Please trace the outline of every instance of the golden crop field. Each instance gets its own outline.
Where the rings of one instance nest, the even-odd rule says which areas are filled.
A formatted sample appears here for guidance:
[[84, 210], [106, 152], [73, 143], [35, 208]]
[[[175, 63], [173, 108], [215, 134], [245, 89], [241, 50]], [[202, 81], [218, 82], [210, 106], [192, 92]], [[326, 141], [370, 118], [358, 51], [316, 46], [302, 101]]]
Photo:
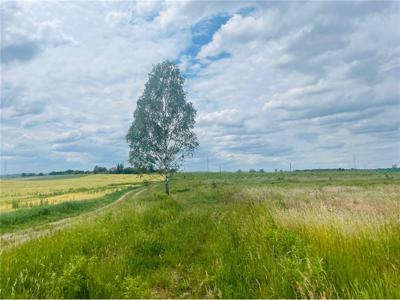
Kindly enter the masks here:
[[100, 174], [96, 175], [91, 175], [68, 178], [58, 178], [54, 179], [48, 177], [44, 178], [4, 180], [0, 180], [0, 212], [12, 211], [21, 208], [31, 207], [43, 204], [53, 204], [70, 201], [88, 200], [101, 197], [123, 189], [143, 183], [145, 181], [158, 181], [162, 178], [158, 175], [143, 175], [121, 174]]

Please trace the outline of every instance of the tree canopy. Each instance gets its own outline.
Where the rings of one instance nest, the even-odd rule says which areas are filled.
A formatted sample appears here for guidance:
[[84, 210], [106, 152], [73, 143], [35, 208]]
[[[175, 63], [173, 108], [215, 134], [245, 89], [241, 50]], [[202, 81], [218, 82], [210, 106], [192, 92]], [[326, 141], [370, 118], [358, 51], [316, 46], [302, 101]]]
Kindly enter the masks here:
[[[150, 74], [143, 93], [138, 99], [133, 121], [126, 136], [130, 148], [129, 157], [129, 162], [137, 168], [150, 169], [159, 169], [166, 177], [166, 182], [168, 182], [171, 170], [178, 169], [185, 157], [192, 155], [198, 145], [198, 141], [194, 130], [196, 111], [191, 102], [186, 101], [186, 94], [184, 90], [184, 79], [177, 65], [169, 61], [165, 61], [154, 66]], [[167, 193], [169, 193], [169, 186], [167, 186]]]

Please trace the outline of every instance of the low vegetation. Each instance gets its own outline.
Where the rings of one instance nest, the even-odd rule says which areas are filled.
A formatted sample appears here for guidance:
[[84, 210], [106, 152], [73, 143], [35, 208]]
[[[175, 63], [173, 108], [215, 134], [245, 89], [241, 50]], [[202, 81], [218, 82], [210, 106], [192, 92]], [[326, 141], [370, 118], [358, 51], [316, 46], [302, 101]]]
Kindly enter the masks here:
[[5, 180], [1, 181], [0, 215], [0, 232], [5, 233], [46, 223], [92, 210], [110, 203], [122, 196], [123, 194], [148, 182], [160, 180], [160, 176], [154, 175], [89, 175], [91, 176], [72, 177], [41, 180], [37, 179], [27, 180]]
[[0, 196], [0, 212], [12, 211], [21, 208], [27, 208], [42, 205], [48, 205], [57, 204], [62, 202], [88, 200], [105, 196], [134, 185], [140, 184], [145, 181], [156, 181], [160, 180], [160, 176], [156, 175], [118, 175], [101, 174], [97, 175], [80, 176], [63, 178], [64, 177], [48, 178], [17, 179], [9, 180], [0, 180], [1, 189]]
[[107, 195], [92, 200], [70, 201], [60, 203], [52, 205], [47, 204], [35, 206], [30, 208], [25, 208], [0, 214], [0, 232], [3, 233], [12, 232], [17, 230], [31, 227], [37, 225], [45, 224], [49, 222], [80, 214], [111, 203], [136, 186], [133, 187], [122, 189]]
[[394, 172], [390, 178], [375, 172], [297, 172], [293, 173], [197, 174], [180, 174], [174, 178], [170, 196], [166, 196], [161, 185], [150, 186], [147, 191], [134, 198], [127, 199], [91, 221], [84, 221], [60, 232], [2, 251], [0, 259], [1, 269], [0, 294], [2, 298], [193, 298], [375, 298], [399, 298], [400, 240], [400, 175]]

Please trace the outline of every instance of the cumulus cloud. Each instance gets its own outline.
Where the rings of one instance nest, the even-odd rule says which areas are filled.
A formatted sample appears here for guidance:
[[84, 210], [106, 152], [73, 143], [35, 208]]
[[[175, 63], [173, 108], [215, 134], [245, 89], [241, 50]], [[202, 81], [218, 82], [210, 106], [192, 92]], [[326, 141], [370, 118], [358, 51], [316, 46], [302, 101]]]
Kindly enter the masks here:
[[1, 63], [8, 63], [18, 61], [28, 61], [34, 58], [48, 47], [57, 47], [74, 42], [73, 38], [66, 35], [60, 28], [59, 21], [54, 19], [42, 21], [36, 21], [32, 15], [24, 5], [23, 3], [7, 1], [2, 4], [2, 32], [1, 55]]
[[[388, 130], [392, 136], [398, 136], [399, 120], [390, 118], [391, 112], [399, 112], [398, 65], [398, 34], [390, 29], [382, 36], [375, 35], [380, 27], [392, 28], [399, 16], [399, 7], [397, 3], [370, 4], [339, 3], [333, 4], [312, 3], [301, 7], [296, 3], [286, 3], [284, 7], [262, 8], [252, 15], [244, 16], [235, 13], [214, 35], [211, 42], [203, 46], [198, 55], [199, 60], [225, 51], [233, 55], [223, 62], [212, 62], [192, 84], [198, 94], [203, 88], [211, 99], [218, 99], [216, 110], [224, 106], [239, 108], [241, 116], [247, 115], [250, 120], [243, 124], [250, 132], [256, 128], [268, 128], [273, 130], [263, 136], [264, 141], [277, 141], [276, 136], [284, 137], [289, 145], [295, 145], [296, 157], [291, 157], [282, 151], [280, 156], [286, 160], [311, 161], [305, 156], [309, 148], [340, 149], [334, 154], [343, 157], [333, 162], [350, 167], [353, 152], [364, 152], [365, 167], [379, 162], [368, 158], [364, 150], [366, 141], [379, 141], [383, 143], [390, 143], [386, 138]], [[300, 143], [294, 139], [298, 128], [311, 131], [316, 129], [321, 136], [331, 136], [338, 140], [336, 144], [326, 145], [326, 140], [322, 139], [312, 146]], [[393, 162], [399, 159], [399, 151], [394, 151], [388, 155]], [[342, 13], [341, 9], [358, 7], [358, 11]], [[383, 119], [384, 126], [375, 126], [376, 118]], [[267, 157], [271, 154], [259, 148], [258, 153]], [[392, 147], [399, 149], [399, 142], [392, 139]], [[391, 72], [385, 71], [390, 64]], [[324, 164], [329, 165], [328, 158]]]
[[168, 59], [178, 62], [187, 78], [188, 98], [198, 110], [196, 130], [200, 139], [200, 148], [186, 166], [185, 170], [205, 170], [207, 159], [230, 170], [242, 168], [286, 169], [290, 162], [297, 168], [332, 167], [351, 167], [354, 153], [361, 167], [389, 166], [400, 160], [399, 111], [400, 35], [397, 29], [400, 16], [400, 5], [396, 2], [277, 2], [205, 1], [65, 2], [5, 2], [2, 8], [2, 81], [1, 85], [2, 159], [7, 159], [9, 171], [47, 171], [60, 168], [92, 168], [94, 164], [110, 165], [126, 161], [128, 152], [125, 137], [137, 99], [141, 93], [152, 64]]

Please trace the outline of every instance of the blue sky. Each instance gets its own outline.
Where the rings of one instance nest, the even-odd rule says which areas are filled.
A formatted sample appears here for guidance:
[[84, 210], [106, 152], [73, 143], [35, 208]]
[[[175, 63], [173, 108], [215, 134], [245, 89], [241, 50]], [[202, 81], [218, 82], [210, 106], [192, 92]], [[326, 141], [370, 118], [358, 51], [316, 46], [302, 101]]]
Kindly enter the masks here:
[[208, 157], [210, 170], [264, 169], [288, 169], [291, 162], [294, 169], [352, 167], [354, 154], [359, 168], [389, 167], [395, 163], [400, 164], [400, 23], [400, 2], [352, 2], [242, 1], [2, 1], [1, 82], [1, 142], [2, 174], [7, 160], [7, 173], [34, 172], [68, 169], [91, 169], [97, 164], [109, 167], [121, 162], [127, 164], [128, 149], [125, 138], [137, 100], [141, 93], [152, 65], [166, 59], [177, 62], [186, 78], [188, 98], [198, 110], [196, 130], [201, 147], [183, 166], [183, 170], [206, 170]]

